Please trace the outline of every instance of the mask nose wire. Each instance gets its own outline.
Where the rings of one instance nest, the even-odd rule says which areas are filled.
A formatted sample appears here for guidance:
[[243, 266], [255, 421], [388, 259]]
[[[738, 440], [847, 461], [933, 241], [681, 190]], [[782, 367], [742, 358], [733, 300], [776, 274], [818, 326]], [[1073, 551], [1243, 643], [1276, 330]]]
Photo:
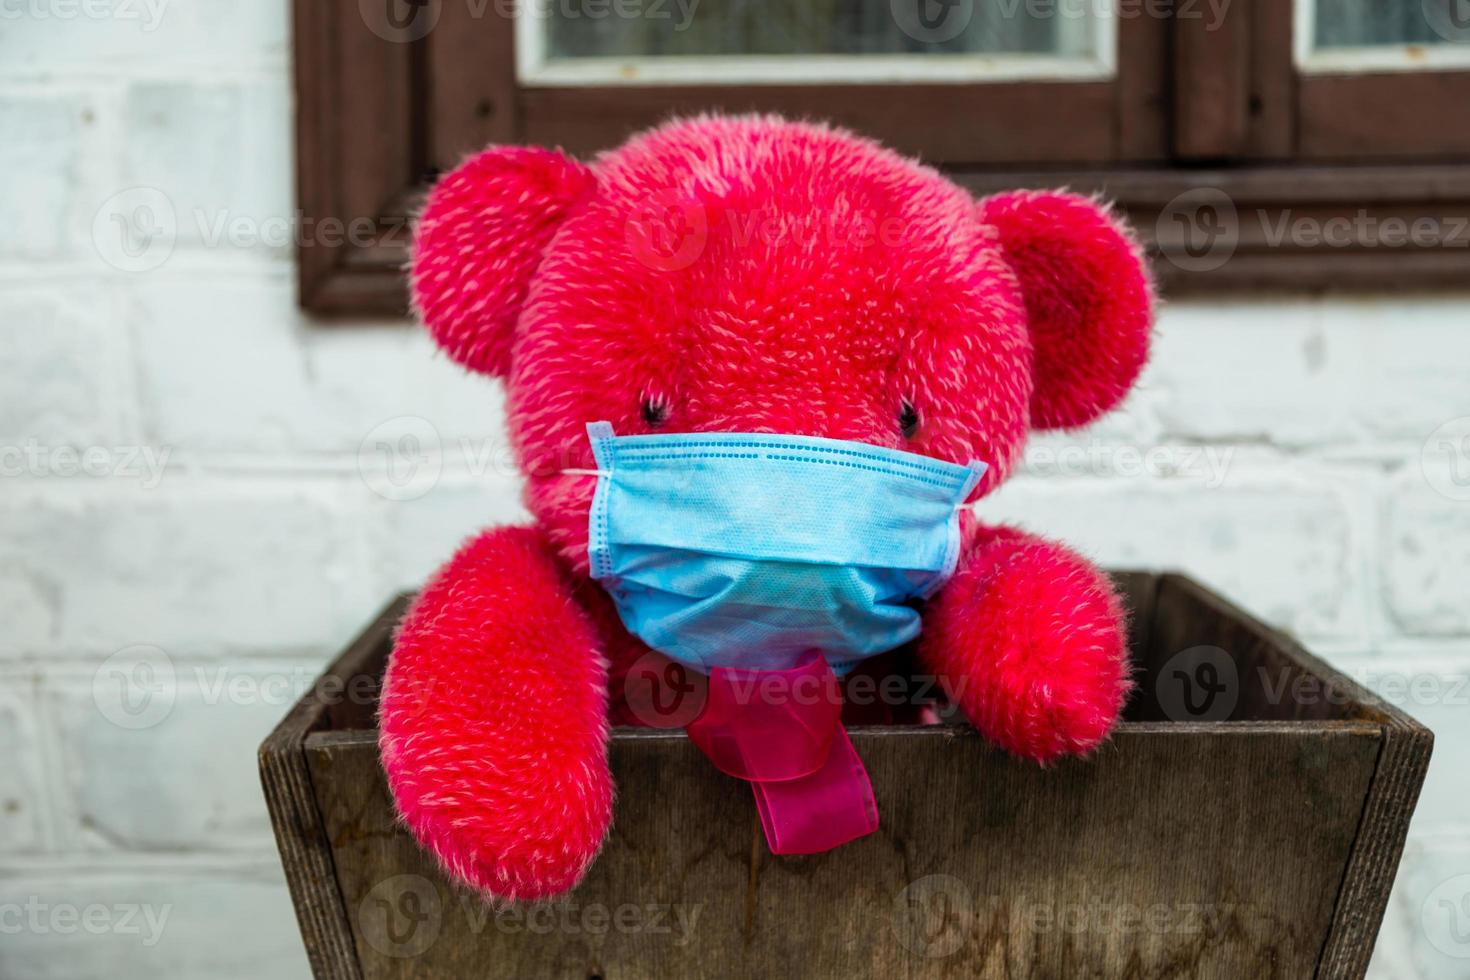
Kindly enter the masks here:
[[[592, 468], [564, 468], [559, 471], [564, 475], [585, 476], [593, 476], [598, 477], [611, 475], [611, 471]], [[979, 501], [956, 504], [954, 508], [956, 511], [967, 510], [976, 513]]]
[[[570, 475], [599, 476], [610, 475], [611, 471], [607, 470], [591, 468], [563, 468], [559, 472], [563, 474]], [[954, 509], [973, 509], [978, 505], [978, 501], [956, 504]]]

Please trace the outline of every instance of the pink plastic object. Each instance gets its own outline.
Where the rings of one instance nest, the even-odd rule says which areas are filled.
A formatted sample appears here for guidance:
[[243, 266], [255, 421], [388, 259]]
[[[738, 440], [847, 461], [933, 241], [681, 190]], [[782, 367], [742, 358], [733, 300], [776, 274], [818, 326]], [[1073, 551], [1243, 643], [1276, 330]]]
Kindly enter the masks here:
[[711, 673], [705, 709], [686, 727], [691, 738], [719, 770], [751, 783], [767, 842], [773, 854], [810, 854], [823, 852], [877, 830], [878, 814], [870, 780], [841, 723], [842, 698], [839, 686], [825, 658], [809, 653], [793, 669], [776, 671], [715, 668]]

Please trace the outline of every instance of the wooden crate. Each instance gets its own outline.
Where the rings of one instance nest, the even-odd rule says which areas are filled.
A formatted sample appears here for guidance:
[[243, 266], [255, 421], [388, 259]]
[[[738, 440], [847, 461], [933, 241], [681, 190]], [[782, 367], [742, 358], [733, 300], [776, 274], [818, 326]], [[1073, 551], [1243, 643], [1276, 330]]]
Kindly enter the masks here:
[[617, 729], [610, 754], [619, 792], [612, 835], [584, 883], [561, 903], [498, 911], [449, 883], [396, 820], [378, 758], [374, 722], [376, 689], [406, 597], [398, 599], [342, 654], [260, 748], [263, 784], [305, 941], [316, 978], [689, 978], [722, 977], [1248, 978], [1363, 977], [1432, 747], [1431, 733], [1272, 630], [1183, 576], [1119, 573], [1115, 577], [1130, 602], [1138, 692], [1113, 740], [1092, 757], [1041, 768], [1003, 755], [962, 724], [851, 729], [881, 804], [880, 831], [823, 856], [775, 857], [764, 846], [748, 787], [718, 773], [680, 732]]

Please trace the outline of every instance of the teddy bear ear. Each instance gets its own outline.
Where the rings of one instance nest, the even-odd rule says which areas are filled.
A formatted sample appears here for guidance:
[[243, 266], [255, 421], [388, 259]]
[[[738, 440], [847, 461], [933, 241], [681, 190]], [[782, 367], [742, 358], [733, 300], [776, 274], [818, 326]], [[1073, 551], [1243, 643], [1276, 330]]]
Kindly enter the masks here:
[[432, 190], [415, 229], [411, 265], [412, 296], [415, 308], [438, 344], [455, 360], [473, 370], [503, 377], [509, 371], [511, 342], [526, 294], [547, 246], [567, 211], [595, 184], [591, 170], [560, 152], [538, 148], [501, 146], [486, 149], [443, 177]]
[[1127, 394], [1147, 358], [1153, 315], [1153, 294], [1145, 262], [1127, 229], [1094, 200], [1069, 193], [1018, 191], [993, 196], [980, 202], [981, 219], [994, 228], [1023, 293], [1033, 351], [1033, 391], [1029, 408], [1034, 428], [1070, 428], [1088, 423], [1115, 406]]

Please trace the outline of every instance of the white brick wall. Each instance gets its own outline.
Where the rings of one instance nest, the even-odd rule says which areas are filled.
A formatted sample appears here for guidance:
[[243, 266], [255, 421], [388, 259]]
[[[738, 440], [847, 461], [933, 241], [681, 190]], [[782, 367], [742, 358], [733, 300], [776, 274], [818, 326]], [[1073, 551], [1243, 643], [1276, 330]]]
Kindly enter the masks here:
[[[0, 902], [43, 923], [0, 937], [0, 975], [10, 980], [62, 976], [214, 979], [307, 976], [257, 785], [253, 748], [319, 665], [395, 588], [416, 583], [474, 526], [521, 516], [515, 476], [505, 471], [500, 392], [455, 370], [417, 333], [389, 323], [315, 327], [294, 308], [289, 249], [266, 243], [210, 244], [217, 221], [281, 222], [293, 214], [286, 0], [159, 0], [111, 6], [113, 18], [55, 16], [65, 3], [7, 5], [0, 26], [0, 218], [0, 445], [6, 448], [0, 523]], [[1449, 917], [1470, 888], [1470, 829], [1463, 778], [1470, 761], [1470, 462], [1465, 443], [1430, 436], [1470, 408], [1470, 294], [1441, 296], [1215, 298], [1166, 308], [1154, 364], [1126, 409], [1086, 436], [1038, 439], [1029, 466], [987, 505], [991, 513], [1070, 540], [1106, 563], [1183, 568], [1234, 596], [1403, 702], [1440, 734], [1436, 758], [1374, 969], [1379, 979], [1447, 980], [1470, 971], [1470, 947]], [[178, 218], [177, 245], [157, 269], [117, 268], [117, 229], [93, 221], [105, 200], [136, 185], [160, 190]], [[97, 935], [66, 922], [98, 903], [109, 917]], [[385, 454], [404, 432], [421, 438], [410, 459]], [[155, 700], [121, 700], [129, 677]], [[145, 913], [166, 913], [161, 935], [150, 937]], [[118, 925], [119, 907], [133, 907], [139, 930]], [[1433, 682], [1411, 698], [1400, 693], [1413, 678]]]

